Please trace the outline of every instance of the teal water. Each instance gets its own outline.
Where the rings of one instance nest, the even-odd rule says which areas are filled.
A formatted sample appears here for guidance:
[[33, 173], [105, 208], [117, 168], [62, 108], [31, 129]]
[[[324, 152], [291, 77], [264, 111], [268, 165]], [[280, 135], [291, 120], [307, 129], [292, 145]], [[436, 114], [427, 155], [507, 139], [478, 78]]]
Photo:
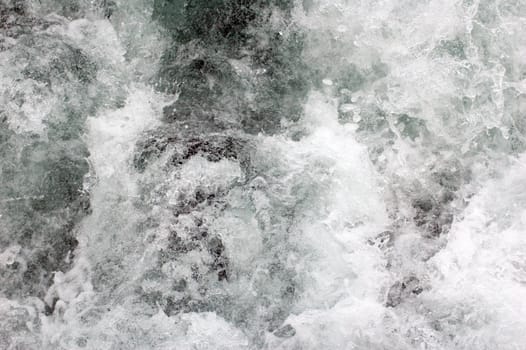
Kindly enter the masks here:
[[216, 0], [212, 1], [145, 0], [0, 0], [0, 349], [524, 349], [526, 301], [526, 172], [525, 167], [526, 59], [526, 5], [517, 0], [485, 1]]

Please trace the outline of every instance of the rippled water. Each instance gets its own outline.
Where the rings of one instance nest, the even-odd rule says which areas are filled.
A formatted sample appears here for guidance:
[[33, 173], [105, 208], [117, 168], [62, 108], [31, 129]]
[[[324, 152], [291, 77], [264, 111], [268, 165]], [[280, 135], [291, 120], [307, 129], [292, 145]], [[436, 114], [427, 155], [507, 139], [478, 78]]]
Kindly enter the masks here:
[[0, 0], [0, 349], [297, 349], [397, 349], [526, 349], [526, 38], [526, 3], [521, 0], [95, 0]]

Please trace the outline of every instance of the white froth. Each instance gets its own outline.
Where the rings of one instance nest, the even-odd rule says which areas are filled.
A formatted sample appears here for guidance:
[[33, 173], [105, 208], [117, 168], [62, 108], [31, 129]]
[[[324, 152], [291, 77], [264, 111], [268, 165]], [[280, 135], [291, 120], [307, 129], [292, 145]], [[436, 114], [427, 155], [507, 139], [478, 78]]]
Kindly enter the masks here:
[[[298, 9], [294, 18], [306, 33], [305, 61], [322, 72], [321, 91], [310, 93], [303, 118], [294, 126], [304, 134], [295, 140], [285, 134], [253, 136], [249, 152], [258, 174], [246, 180], [239, 162], [223, 159], [214, 163], [197, 154], [177, 169], [165, 169], [166, 155], [151, 163], [142, 175], [132, 165], [136, 144], [147, 131], [161, 126], [162, 109], [175, 97], [155, 92], [149, 83], [165, 44], [150, 21], [149, 7], [140, 1], [118, 2], [122, 9], [111, 23], [92, 14], [80, 20], [59, 19], [46, 31], [82, 49], [99, 65], [95, 83], [88, 89], [86, 99], [109, 97], [97, 114], [88, 116], [84, 138], [89, 150], [90, 173], [86, 177], [92, 212], [75, 228], [80, 244], [75, 254], [73, 268], [65, 273], [57, 272], [45, 300], [49, 306], [58, 298], [54, 313], [34, 323], [44, 306], [33, 299], [24, 304], [0, 298], [0, 325], [16, 316], [26, 324], [27, 347], [42, 342], [47, 349], [227, 349], [379, 349], [463, 349], [523, 349], [526, 342], [526, 159], [521, 148], [509, 142], [511, 131], [521, 128], [525, 107], [508, 101], [525, 95], [526, 9], [512, 1], [499, 1], [495, 17], [482, 15], [486, 1], [327, 1], [313, 1], [308, 11]], [[158, 313], [146, 313], [134, 295], [137, 286], [148, 292], [171, 288], [164, 280], [139, 279], [157, 262], [156, 255], [173, 231], [190, 223], [192, 219], [181, 215], [176, 224], [169, 220], [184, 194], [199, 189], [226, 193], [222, 210], [203, 209], [208, 231], [222, 238], [235, 277], [224, 286], [210, 285], [210, 293], [224, 293], [234, 299], [233, 307], [255, 302], [268, 290], [278, 290], [291, 281], [269, 277], [268, 262], [279, 255], [284, 266], [295, 274], [298, 294], [282, 325], [292, 326], [294, 335], [281, 338], [267, 329], [245, 328], [217, 312], [189, 312], [167, 317], [158, 304]], [[9, 127], [20, 132], [44, 134], [46, 120], [60, 104], [54, 93], [42, 94], [36, 81], [12, 85], [19, 78], [17, 70], [0, 69], [0, 101], [10, 116]], [[417, 212], [410, 199], [440, 190], [433, 177], [440, 171], [456, 173], [463, 170], [450, 208], [454, 219], [449, 233], [430, 238], [413, 220]], [[190, 252], [178, 261], [163, 264], [162, 272], [172, 279], [193, 274], [191, 267], [209, 259], [200, 252]], [[391, 307], [385, 303], [391, 287], [410, 276], [417, 276], [422, 289]], [[341, 71], [349, 67], [363, 73], [363, 83], [339, 89]], [[14, 263], [21, 248], [14, 244], [0, 253], [0, 266]], [[389, 249], [370, 243], [387, 230], [394, 236]], [[94, 279], [108, 276], [112, 291], [95, 290]], [[9, 50], [0, 51], [0, 65], [18, 61]], [[411, 117], [421, 133], [412, 136], [409, 123], [400, 122], [401, 116]], [[158, 221], [158, 228], [138, 230], [148, 217]], [[367, 124], [371, 115], [385, 121], [385, 129]], [[255, 330], [262, 333], [264, 344], [252, 345]], [[240, 72], [250, 68], [233, 59], [232, 65]], [[43, 97], [20, 102], [23, 94]], [[457, 38], [465, 44], [461, 53], [455, 45]], [[348, 124], [339, 115], [353, 113]], [[48, 1], [32, 7], [48, 9]], [[140, 191], [146, 188], [152, 191], [150, 198]]]

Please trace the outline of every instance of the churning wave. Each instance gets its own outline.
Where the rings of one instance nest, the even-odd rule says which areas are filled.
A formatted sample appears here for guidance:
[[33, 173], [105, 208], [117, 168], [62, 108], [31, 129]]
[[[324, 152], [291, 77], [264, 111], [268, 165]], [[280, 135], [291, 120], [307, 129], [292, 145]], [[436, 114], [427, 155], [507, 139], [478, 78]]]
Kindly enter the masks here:
[[98, 349], [402, 350], [411, 349], [526, 350], [526, 35], [526, 3], [517, 0], [0, 0], [0, 349]]

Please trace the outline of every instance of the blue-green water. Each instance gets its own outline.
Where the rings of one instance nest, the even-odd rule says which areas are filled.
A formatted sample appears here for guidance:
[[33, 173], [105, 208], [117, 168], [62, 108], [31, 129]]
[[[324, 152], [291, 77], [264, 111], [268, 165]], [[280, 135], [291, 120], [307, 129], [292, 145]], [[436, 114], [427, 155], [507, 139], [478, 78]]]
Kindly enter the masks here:
[[390, 349], [525, 349], [526, 305], [526, 37], [526, 4], [515, 0], [487, 1], [215, 0], [211, 1], [129, 0], [72, 1], [54, 0], [0, 0], [0, 349]]

